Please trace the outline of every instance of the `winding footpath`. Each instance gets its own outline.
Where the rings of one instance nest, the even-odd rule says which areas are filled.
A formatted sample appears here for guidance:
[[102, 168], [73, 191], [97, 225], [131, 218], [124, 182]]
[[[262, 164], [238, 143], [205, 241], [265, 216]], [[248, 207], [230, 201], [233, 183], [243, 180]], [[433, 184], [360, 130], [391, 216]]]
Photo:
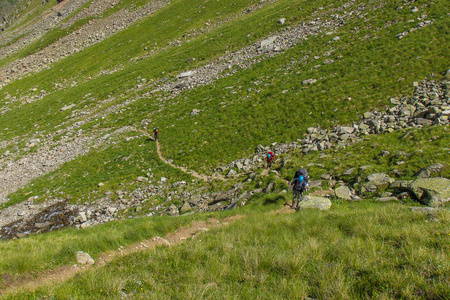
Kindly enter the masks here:
[[246, 216], [236, 215], [220, 220], [211, 218], [206, 221], [195, 221], [189, 226], [179, 228], [174, 232], [169, 233], [163, 238], [158, 236], [124, 247], [120, 247], [116, 250], [102, 253], [98, 255], [98, 258], [94, 265], [67, 265], [54, 269], [48, 269], [33, 276], [29, 275], [23, 275], [10, 280], [3, 281], [4, 290], [0, 290], [0, 295], [12, 293], [22, 290], [33, 290], [46, 285], [55, 284], [59, 284], [72, 278], [76, 275], [85, 271], [102, 267], [106, 265], [116, 258], [121, 257], [142, 251], [154, 250], [158, 246], [164, 246], [171, 247], [181, 243], [188, 239], [195, 239], [198, 235], [211, 229], [220, 228], [225, 226]]
[[[209, 182], [215, 179], [218, 179], [222, 181], [227, 181], [227, 179], [222, 175], [217, 173], [211, 176], [206, 176], [208, 175], [201, 174], [193, 170], [188, 170], [187, 168], [175, 165], [164, 158], [161, 152], [161, 148], [158, 140], [156, 140], [157, 153], [160, 160], [174, 168], [178, 169], [185, 173], [190, 175], [198, 179], [200, 179], [206, 182]], [[150, 140], [155, 141], [154, 137], [147, 132], [133, 127], [132, 130], [143, 134], [149, 138]]]

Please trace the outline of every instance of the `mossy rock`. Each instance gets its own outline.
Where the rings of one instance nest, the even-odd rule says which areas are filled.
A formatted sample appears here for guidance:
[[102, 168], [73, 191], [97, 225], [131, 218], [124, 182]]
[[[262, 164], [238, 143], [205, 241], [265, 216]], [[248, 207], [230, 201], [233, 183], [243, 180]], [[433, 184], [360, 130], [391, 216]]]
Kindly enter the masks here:
[[439, 206], [449, 201], [450, 201], [450, 180], [446, 178], [436, 177], [438, 178], [420, 178], [415, 180], [407, 181], [397, 181], [391, 184], [390, 188], [400, 190], [405, 190], [409, 192], [415, 198], [423, 204], [430, 206]]

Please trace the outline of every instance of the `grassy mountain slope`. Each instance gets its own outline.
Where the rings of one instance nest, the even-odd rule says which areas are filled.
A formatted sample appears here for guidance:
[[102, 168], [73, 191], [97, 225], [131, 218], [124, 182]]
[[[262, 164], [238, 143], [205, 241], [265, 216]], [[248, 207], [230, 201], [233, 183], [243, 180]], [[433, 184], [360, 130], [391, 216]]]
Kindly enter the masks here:
[[[66, 0], [60, 4], [32, 0], [18, 9], [18, 18], [2, 32], [0, 51], [16, 49], [0, 59], [1, 72], [0, 85], [0, 179], [7, 178], [11, 166], [24, 177], [18, 186], [0, 186], [0, 190], [10, 190], [0, 202], [2, 210], [27, 201], [31, 196], [35, 204], [61, 200], [80, 206], [104, 201], [122, 202], [118, 190], [131, 193], [137, 189], [164, 186], [157, 194], [148, 193], [142, 207], [119, 211], [118, 221], [79, 230], [71, 228], [9, 241], [0, 241], [0, 292], [11, 283], [42, 274], [49, 270], [74, 264], [76, 251], [87, 251], [97, 260], [103, 253], [166, 234], [195, 221], [241, 214], [247, 217], [179, 245], [138, 252], [91, 269], [67, 281], [56, 282], [4, 295], [4, 299], [84, 299], [239, 298], [278, 299], [312, 297], [318, 299], [414, 298], [445, 299], [450, 296], [448, 285], [448, 214], [445, 210], [434, 215], [414, 214], [407, 208], [419, 205], [411, 201], [382, 204], [368, 199], [354, 204], [335, 200], [330, 211], [302, 211], [296, 214], [274, 213], [292, 194], [254, 194], [248, 201], [249, 205], [232, 211], [171, 217], [125, 219], [129, 216], [143, 216], [171, 205], [182, 206], [186, 194], [225, 191], [240, 183], [247, 192], [274, 182], [277, 191], [286, 189], [286, 182], [300, 165], [307, 166], [313, 180], [326, 173], [355, 187], [368, 174], [385, 172], [398, 179], [410, 179], [420, 169], [432, 163], [450, 164], [448, 126], [434, 126], [366, 136], [360, 143], [307, 154], [297, 150], [281, 155], [269, 176], [260, 168], [234, 178], [203, 181], [159, 160], [155, 143], [139, 130], [151, 133], [153, 127], [159, 126], [161, 154], [174, 164], [210, 176], [234, 160], [253, 154], [257, 145], [293, 142], [303, 138], [308, 127], [319, 126], [325, 129], [357, 123], [365, 111], [386, 110], [392, 97], [410, 97], [414, 92], [413, 82], [443, 79], [449, 67], [450, 23], [448, 1], [318, 1], [190, 0], [161, 1], [161, 7], [118, 32], [85, 48], [76, 36], [97, 23], [143, 9], [151, 1], [141, 0], [109, 2], [95, 14], [86, 13], [102, 2]], [[78, 145], [81, 155], [55, 159], [44, 154], [67, 144]], [[39, 37], [26, 31], [57, 10], [65, 17], [47, 28], [39, 28]], [[258, 49], [261, 41], [276, 34], [282, 48], [268, 53]], [[53, 50], [69, 39], [80, 48], [69, 56], [57, 56]], [[28, 161], [45, 157], [53, 167], [44, 167], [40, 173], [26, 168]], [[40, 68], [29, 72], [24, 66], [33, 58], [45, 57]], [[183, 80], [179, 75], [189, 70], [198, 73]], [[91, 34], [94, 39], [111, 28], [104, 28]], [[75, 10], [66, 16], [63, 5], [70, 5]], [[353, 175], [341, 176], [350, 167], [357, 170]], [[450, 177], [450, 167], [439, 174]], [[83, 145], [75, 143], [84, 138], [90, 142]], [[135, 180], [145, 176], [144, 184]]]

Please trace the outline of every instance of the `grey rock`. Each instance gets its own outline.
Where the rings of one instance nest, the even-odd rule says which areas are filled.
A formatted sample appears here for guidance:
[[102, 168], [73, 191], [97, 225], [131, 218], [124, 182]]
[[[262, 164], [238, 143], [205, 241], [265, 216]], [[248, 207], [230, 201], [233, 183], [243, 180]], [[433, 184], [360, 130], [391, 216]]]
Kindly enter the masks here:
[[364, 119], [370, 119], [374, 117], [374, 114], [371, 112], [365, 112], [363, 115]]
[[280, 20], [279, 18], [277, 22], [281, 25], [284, 25], [286, 20], [285, 18], [280, 18]]
[[95, 262], [91, 256], [87, 253], [82, 251], [78, 251], [76, 254], [77, 261], [79, 264], [86, 265], [91, 265], [95, 264]]
[[270, 37], [262, 41], [261, 42], [260, 47], [263, 48], [264, 48], [274, 43], [275, 41], [278, 37], [279, 36], [273, 36], [271, 37]]
[[192, 196], [191, 196], [189, 200], [190, 203], [194, 205], [198, 205], [201, 200], [201, 195], [197, 194]]
[[310, 134], [316, 133], [318, 130], [318, 129], [314, 127], [311, 127], [307, 128], [307, 133]]
[[87, 221], [87, 217], [85, 212], [84, 211], [80, 211], [82, 212], [79, 212], [78, 216], [76, 217], [75, 222], [82, 223], [86, 222]]
[[429, 125], [433, 124], [433, 121], [428, 119], [421, 118], [417, 118], [416, 120], [416, 124], [419, 125]]
[[187, 72], [183, 72], [178, 75], [179, 80], [180, 79], [190, 77], [194, 75], [196, 73], [193, 71], [185, 71]]
[[380, 155], [383, 157], [389, 156], [390, 154], [390, 152], [385, 150], [381, 151]]
[[139, 182], [147, 182], [148, 180], [148, 178], [140, 176], [137, 178], [138, 183]]
[[191, 207], [188, 201], [185, 201], [181, 207], [180, 208], [180, 213], [185, 213], [191, 211], [192, 208]]
[[197, 115], [198, 113], [199, 115], [200, 110], [196, 109], [193, 109], [190, 115], [193, 116]]
[[393, 182], [390, 186], [391, 189], [402, 191], [406, 191], [416, 199], [423, 204], [430, 206], [439, 206], [446, 202], [450, 201], [450, 180], [446, 178], [436, 177], [438, 178], [419, 178], [415, 180], [407, 181], [399, 181]]
[[113, 207], [108, 207], [106, 211], [109, 216], [114, 216], [116, 214], [117, 210], [117, 208]]
[[230, 169], [226, 176], [227, 177], [231, 177], [235, 175], [236, 173], [236, 171], [234, 169]]
[[353, 133], [355, 129], [353, 127], [349, 127], [343, 126], [338, 128], [338, 134], [341, 135], [345, 134], [349, 134]]
[[302, 209], [313, 209], [326, 210], [330, 209], [332, 204], [330, 200], [330, 199], [324, 197], [314, 196], [309, 196], [309, 195], [304, 197], [303, 202], [302, 200], [299, 204], [299, 208]]
[[351, 200], [351, 193], [350, 189], [346, 186], [341, 186], [335, 189], [335, 196], [340, 199], [347, 200]]
[[263, 192], [266, 193], [270, 193], [272, 192], [274, 187], [274, 183], [273, 182], [269, 182], [271, 183], [268, 183], [266, 187], [264, 188]]
[[376, 173], [369, 175], [367, 178], [370, 183], [375, 185], [378, 186], [383, 186], [388, 185], [393, 182], [395, 181], [395, 180], [384, 173]]
[[168, 214], [172, 216], [178, 215], [179, 212], [178, 211], [177, 207], [173, 204], [170, 205], [168, 210], [169, 210]]
[[304, 85], [308, 85], [313, 84], [317, 82], [317, 79], [306, 79], [308, 80], [303, 80], [302, 83]]
[[414, 177], [419, 178], [428, 178], [438, 174], [445, 168], [446, 168], [446, 165], [440, 163], [436, 163], [428, 166], [422, 169], [417, 173], [414, 176]]

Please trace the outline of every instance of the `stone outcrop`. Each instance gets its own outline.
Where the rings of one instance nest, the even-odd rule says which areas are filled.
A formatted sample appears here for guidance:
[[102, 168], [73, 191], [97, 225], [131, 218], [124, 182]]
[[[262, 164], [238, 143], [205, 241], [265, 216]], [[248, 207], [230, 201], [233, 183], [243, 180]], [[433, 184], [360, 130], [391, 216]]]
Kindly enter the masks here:
[[432, 206], [439, 206], [446, 202], [450, 201], [450, 180], [446, 178], [419, 178], [419, 179], [407, 181], [396, 181], [391, 184], [389, 188], [399, 191], [407, 191], [413, 197], [425, 205]]

